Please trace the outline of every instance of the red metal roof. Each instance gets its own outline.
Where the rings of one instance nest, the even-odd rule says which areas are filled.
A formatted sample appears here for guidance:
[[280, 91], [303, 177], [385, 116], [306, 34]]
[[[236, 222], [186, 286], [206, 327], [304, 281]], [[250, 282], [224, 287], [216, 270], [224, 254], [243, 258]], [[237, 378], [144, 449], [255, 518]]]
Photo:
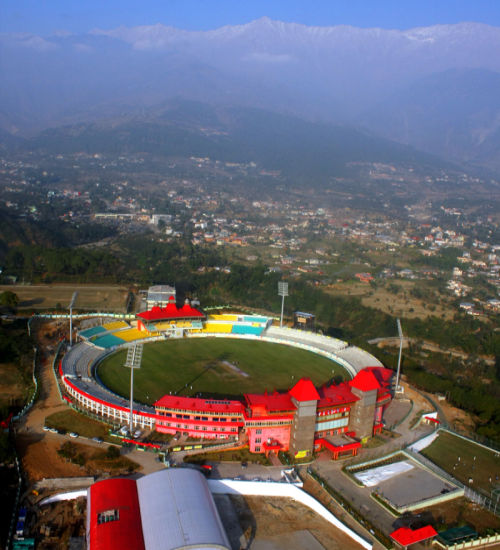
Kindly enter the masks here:
[[437, 535], [437, 533], [433, 527], [428, 525], [419, 529], [413, 530], [407, 527], [402, 527], [390, 534], [391, 538], [401, 545], [406, 546], [431, 538]]
[[165, 395], [154, 404], [155, 408], [162, 407], [170, 409], [177, 409], [196, 412], [204, 412], [208, 413], [212, 412], [227, 413], [238, 413], [243, 414], [244, 406], [240, 401], [232, 400], [224, 400], [220, 399], [216, 400], [170, 395]]
[[296, 407], [291, 400], [288, 393], [279, 393], [275, 391], [271, 394], [266, 393], [262, 394], [245, 394], [244, 396], [246, 401], [252, 412], [252, 417], [261, 416], [271, 413], [275, 413], [287, 411], [295, 411]]
[[301, 378], [294, 386], [290, 391], [289, 389], [289, 394], [299, 402], [308, 401], [316, 401], [320, 399], [318, 392], [312, 382], [309, 378]]
[[350, 386], [358, 389], [362, 391], [367, 391], [383, 389], [380, 383], [377, 379], [372, 370], [367, 369], [363, 369], [349, 382]]
[[[89, 488], [89, 497], [90, 501], [88, 522], [89, 530], [89, 550], [124, 550], [145, 550], [136, 482], [130, 479], [108, 479], [97, 482]], [[99, 523], [99, 514], [112, 511], [118, 510], [117, 519]]]
[[343, 382], [337, 385], [332, 384], [331, 386], [325, 385], [318, 389], [320, 397], [318, 404], [318, 409], [326, 407], [330, 407], [339, 406], [358, 401], [360, 398], [352, 393], [350, 385], [346, 382]]
[[202, 312], [188, 304], [184, 304], [180, 309], [175, 303], [168, 303], [166, 307], [162, 308], [157, 306], [152, 307], [152, 309], [144, 312], [138, 313], [137, 317], [147, 321], [155, 321], [186, 318], [204, 318], [205, 316]]

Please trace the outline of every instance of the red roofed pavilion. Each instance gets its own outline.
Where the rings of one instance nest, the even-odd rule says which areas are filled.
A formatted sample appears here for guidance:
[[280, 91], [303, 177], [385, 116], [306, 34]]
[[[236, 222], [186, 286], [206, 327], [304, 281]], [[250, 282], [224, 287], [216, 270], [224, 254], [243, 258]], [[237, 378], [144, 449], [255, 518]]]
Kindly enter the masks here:
[[410, 545], [432, 538], [438, 534], [434, 528], [430, 524], [419, 529], [413, 530], [407, 527], [402, 527], [391, 533], [390, 537], [402, 547], [406, 548]]
[[204, 319], [205, 315], [199, 310], [193, 307], [189, 303], [185, 303], [180, 309], [175, 303], [169, 302], [167, 306], [162, 308], [157, 306], [155, 306], [150, 310], [143, 312], [137, 314], [137, 318], [144, 321], [149, 322], [185, 319]]

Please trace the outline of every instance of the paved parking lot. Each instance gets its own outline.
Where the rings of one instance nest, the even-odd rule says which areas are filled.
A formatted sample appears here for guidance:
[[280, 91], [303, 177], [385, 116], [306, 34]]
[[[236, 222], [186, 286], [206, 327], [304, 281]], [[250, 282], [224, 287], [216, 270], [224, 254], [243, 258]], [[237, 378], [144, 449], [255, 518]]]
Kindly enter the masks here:
[[376, 489], [378, 492], [397, 508], [408, 506], [412, 504], [438, 496], [443, 493], [448, 493], [456, 488], [431, 472], [422, 468], [416, 462], [411, 461], [413, 468], [406, 472], [396, 475], [391, 478], [381, 482]]

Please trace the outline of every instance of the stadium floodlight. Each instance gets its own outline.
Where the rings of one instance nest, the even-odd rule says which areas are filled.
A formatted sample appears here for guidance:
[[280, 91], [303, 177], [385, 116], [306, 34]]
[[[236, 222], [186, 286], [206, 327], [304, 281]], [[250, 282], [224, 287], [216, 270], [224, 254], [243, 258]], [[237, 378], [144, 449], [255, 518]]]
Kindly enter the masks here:
[[397, 393], [399, 390], [399, 386], [400, 372], [402, 355], [403, 343], [403, 334], [401, 326], [400, 320], [398, 317], [397, 321], [397, 325], [398, 333], [400, 341], [399, 352], [397, 370], [396, 379], [395, 392]]
[[285, 297], [289, 295], [288, 290], [288, 282], [280, 281], [278, 283], [278, 295], [282, 297], [281, 315], [280, 320], [280, 328], [282, 328], [283, 324], [284, 305], [284, 301]]
[[72, 311], [76, 301], [78, 294], [79, 293], [75, 291], [72, 296], [70, 303], [68, 307], [70, 314], [70, 347], [72, 347], [72, 336], [73, 332], [72, 315]]
[[140, 368], [142, 359], [143, 348], [143, 344], [136, 344], [129, 347], [127, 351], [127, 357], [124, 366], [130, 369], [131, 373], [130, 384], [130, 408], [129, 427], [131, 436], [133, 432], [133, 377], [134, 369]]

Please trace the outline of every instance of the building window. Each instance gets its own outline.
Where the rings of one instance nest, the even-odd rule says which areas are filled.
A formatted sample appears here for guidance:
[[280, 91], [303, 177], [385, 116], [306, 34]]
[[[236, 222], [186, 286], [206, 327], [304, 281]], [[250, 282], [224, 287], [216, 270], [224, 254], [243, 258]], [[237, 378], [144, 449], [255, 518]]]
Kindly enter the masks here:
[[101, 512], [97, 514], [97, 521], [98, 525], [105, 523], [107, 523], [113, 521], [118, 521], [119, 519], [119, 510], [117, 509], [111, 509], [113, 510], [108, 510]]
[[260, 446], [256, 446], [255, 449], [256, 452], [260, 452], [261, 451], [261, 447]]
[[262, 434], [262, 429], [257, 429], [256, 432], [256, 434]]
[[261, 443], [261, 437], [259, 437], [255, 439], [255, 443]]

